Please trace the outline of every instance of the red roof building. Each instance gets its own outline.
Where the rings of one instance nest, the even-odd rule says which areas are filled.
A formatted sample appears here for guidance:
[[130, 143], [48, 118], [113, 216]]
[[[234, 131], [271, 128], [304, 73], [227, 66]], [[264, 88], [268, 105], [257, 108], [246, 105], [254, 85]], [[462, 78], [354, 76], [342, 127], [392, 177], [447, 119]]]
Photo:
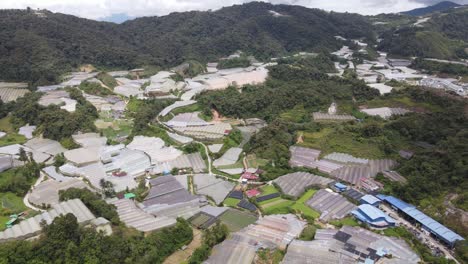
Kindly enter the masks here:
[[253, 189], [246, 191], [246, 194], [248, 197], [249, 198], [257, 196], [261, 193], [258, 189]]
[[244, 179], [249, 180], [258, 180], [259, 178], [259, 176], [253, 173], [248, 172], [244, 172], [241, 177]]

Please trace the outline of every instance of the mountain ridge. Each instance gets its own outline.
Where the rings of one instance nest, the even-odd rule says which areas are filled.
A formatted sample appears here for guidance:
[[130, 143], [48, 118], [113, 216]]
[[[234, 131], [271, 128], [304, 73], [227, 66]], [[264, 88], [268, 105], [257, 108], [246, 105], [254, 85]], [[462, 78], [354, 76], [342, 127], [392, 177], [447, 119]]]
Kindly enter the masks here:
[[[82, 64], [92, 64], [102, 68], [115, 68], [128, 69], [145, 65], [153, 65], [163, 67], [171, 67], [191, 59], [207, 62], [240, 50], [261, 58], [265, 58], [300, 51], [329, 51], [341, 47], [341, 43], [333, 37], [339, 34], [347, 38], [372, 38], [372, 27], [365, 17], [356, 14], [338, 13], [306, 8], [301, 6], [275, 5], [257, 2], [222, 8], [216, 11], [198, 11], [175, 13], [160, 17], [142, 17], [119, 24], [95, 21], [58, 13], [46, 12], [42, 18], [30, 10], [0, 10], [0, 17], [0, 43], [0, 63], [4, 66], [0, 71], [0, 76], [6, 80], [28, 80], [36, 84], [46, 84], [56, 82], [60, 75]], [[287, 15], [282, 17], [272, 16], [270, 10]]]
[[435, 12], [446, 11], [453, 8], [462, 6], [462, 5], [449, 1], [443, 1], [436, 4], [429, 6], [415, 9], [407, 11], [400, 13], [403, 14], [413, 16], [422, 16], [430, 14]]

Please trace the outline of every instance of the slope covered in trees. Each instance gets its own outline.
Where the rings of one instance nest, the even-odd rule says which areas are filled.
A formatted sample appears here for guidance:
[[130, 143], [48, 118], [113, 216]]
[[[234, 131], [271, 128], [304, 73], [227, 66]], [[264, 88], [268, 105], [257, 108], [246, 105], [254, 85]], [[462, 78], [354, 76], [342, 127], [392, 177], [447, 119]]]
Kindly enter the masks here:
[[[468, 46], [468, 31], [467, 27], [468, 19], [468, 7], [454, 8], [443, 13], [437, 13], [429, 17], [428, 20], [416, 26], [415, 21], [409, 17], [401, 16], [396, 16], [384, 25], [377, 25], [376, 29], [381, 35], [382, 40], [379, 44], [379, 49], [389, 52], [392, 55], [410, 57], [414, 56], [447, 59], [467, 58], [468, 54], [467, 50]], [[401, 23], [392, 23], [392, 21], [398, 21]], [[378, 16], [381, 17], [389, 17], [387, 16]]]
[[[174, 13], [168, 16], [139, 18], [119, 25], [105, 22], [94, 21], [57, 13], [46, 12], [46, 18], [39, 17], [29, 10], [0, 10], [0, 76], [6, 80], [28, 80], [40, 85], [58, 81], [60, 74], [84, 64], [91, 64], [104, 68], [130, 68], [149, 64], [167, 67], [174, 66], [191, 59], [205, 61], [219, 58], [240, 50], [262, 58], [297, 51], [327, 50], [339, 48], [340, 44], [333, 36], [338, 35], [351, 38], [372, 37], [372, 27], [363, 16], [351, 14], [330, 13], [323, 11], [296, 6], [274, 5], [263, 3], [251, 3], [237, 6], [223, 8], [217, 11]], [[276, 17], [271, 14], [270, 9], [282, 14], [282, 17]]]
[[192, 240], [193, 236], [192, 230], [187, 221], [179, 218], [176, 225], [158, 232], [154, 232], [146, 236], [139, 234], [134, 234], [130, 231], [117, 227], [113, 235], [107, 236], [92, 229], [80, 227], [74, 215], [68, 214], [56, 218], [51, 225], [44, 228], [44, 233], [39, 240], [31, 241], [20, 241], [5, 243], [0, 247], [0, 262], [16, 264], [31, 263], [163, 263], [165, 258]]

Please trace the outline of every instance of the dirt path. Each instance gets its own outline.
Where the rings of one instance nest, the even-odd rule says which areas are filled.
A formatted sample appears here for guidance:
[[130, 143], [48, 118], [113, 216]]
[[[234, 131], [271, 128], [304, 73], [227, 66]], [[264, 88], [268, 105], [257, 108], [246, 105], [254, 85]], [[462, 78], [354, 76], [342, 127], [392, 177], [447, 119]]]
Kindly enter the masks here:
[[201, 230], [193, 229], [193, 239], [191, 243], [189, 244], [185, 250], [179, 250], [174, 253], [166, 259], [163, 263], [164, 264], [179, 264], [185, 261], [192, 255], [196, 248], [200, 247], [202, 243], [202, 234]]

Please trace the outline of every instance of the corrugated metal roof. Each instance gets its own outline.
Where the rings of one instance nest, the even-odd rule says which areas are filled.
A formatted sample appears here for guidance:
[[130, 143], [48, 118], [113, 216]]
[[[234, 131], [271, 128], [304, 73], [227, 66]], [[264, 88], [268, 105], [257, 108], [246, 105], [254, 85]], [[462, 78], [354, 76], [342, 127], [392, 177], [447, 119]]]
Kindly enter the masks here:
[[414, 206], [403, 201], [395, 197], [391, 196], [381, 195], [377, 195], [378, 198], [386, 201], [400, 210], [404, 212], [424, 226], [431, 232], [447, 242], [452, 243], [456, 242], [458, 240], [466, 240], [456, 233], [441, 224], [425, 214], [419, 210]]
[[364, 202], [372, 205], [378, 203], [382, 201], [376, 197], [372, 195], [366, 194], [368, 195], [364, 195], [361, 199], [361, 203], [362, 201]]

